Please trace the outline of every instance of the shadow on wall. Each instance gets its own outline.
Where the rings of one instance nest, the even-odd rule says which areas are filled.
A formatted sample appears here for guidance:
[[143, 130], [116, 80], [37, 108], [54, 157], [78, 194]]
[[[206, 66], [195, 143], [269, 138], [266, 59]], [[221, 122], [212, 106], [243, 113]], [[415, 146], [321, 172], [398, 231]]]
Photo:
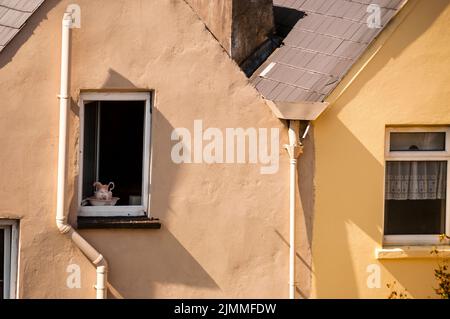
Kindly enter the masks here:
[[[318, 149], [318, 161], [320, 176], [316, 183], [317, 192], [314, 237], [314, 265], [316, 298], [359, 298], [359, 278], [365, 278], [366, 267], [355, 269], [355, 256], [353, 252], [357, 243], [349, 236], [355, 232], [362, 232], [374, 242], [380, 242], [382, 237], [381, 228], [383, 205], [382, 199], [374, 198], [373, 194], [381, 194], [383, 189], [383, 167], [343, 123], [328, 114], [324, 114], [324, 118], [319, 119], [316, 127], [320, 133], [316, 135], [323, 139], [333, 139], [336, 143], [326, 143], [327, 150]], [[380, 212], [376, 224], [366, 214]], [[367, 255], [374, 255], [373, 246], [367, 250]], [[332, 113], [340, 110], [333, 108]]]
[[273, 7], [274, 15], [274, 19], [276, 27], [276, 34], [282, 38], [285, 38], [295, 26], [299, 20], [303, 18], [306, 14], [305, 12], [285, 7], [275, 6]]
[[134, 84], [119, 73], [112, 69], [108, 69], [108, 76], [102, 87], [105, 88], [113, 88], [111, 89], [118, 88], [123, 88], [125, 87], [129, 89], [137, 89], [137, 88]]
[[[83, 231], [83, 235], [101, 252], [106, 256], [110, 267], [110, 271], [108, 279], [109, 283], [117, 292], [111, 291], [110, 296], [119, 295], [124, 298], [152, 298], [158, 295], [158, 287], [163, 287], [166, 294], [169, 286], [176, 287], [177, 295], [168, 295], [166, 297], [179, 298], [180, 286], [186, 286], [186, 294], [191, 296], [194, 291], [210, 291], [219, 290], [218, 285], [187, 250], [183, 246], [164, 226], [159, 230], [117, 230]], [[193, 290], [192, 286], [200, 289]]]
[[[311, 256], [314, 207], [314, 171], [315, 163], [314, 134], [312, 125], [306, 138], [302, 143], [305, 150], [298, 160], [297, 172], [298, 176], [297, 183], [297, 195], [301, 198], [297, 198], [296, 213], [296, 277], [295, 281], [297, 282], [296, 291], [300, 298], [306, 299], [310, 297], [312, 273], [312, 256]], [[288, 238], [284, 236], [281, 232], [276, 229], [274, 231], [289, 250], [290, 244]], [[306, 126], [302, 125], [301, 131], [303, 132]]]
[[[378, 161], [343, 122], [338, 119], [339, 115], [364, 87], [390, 61], [399, 57], [401, 53], [425, 32], [450, 3], [450, 1], [438, 1], [431, 6], [425, 1], [412, 1], [409, 5], [413, 6], [413, 10], [387, 41], [381, 50], [370, 62], [338, 100], [316, 123], [316, 134], [321, 140], [318, 145], [327, 145], [327, 149], [318, 149], [318, 158], [321, 180], [317, 181], [316, 226], [314, 233], [314, 247], [321, 247], [320, 251], [314, 251], [315, 287], [317, 298], [352, 298], [367, 297], [366, 293], [361, 292], [359, 287], [364, 287], [367, 276], [366, 265], [358, 264], [357, 260], [371, 260], [375, 263], [379, 262], [384, 270], [392, 275], [398, 283], [407, 288], [411, 296], [423, 296], [425, 289], [432, 297], [432, 271], [433, 261], [376, 261], [373, 256], [375, 247], [359, 247], [356, 239], [365, 237], [375, 243], [381, 243], [382, 239], [383, 202], [382, 198], [374, 198], [373, 194], [383, 194], [384, 174], [383, 164]], [[430, 279], [430, 287], [425, 287], [416, 281], [418, 277]], [[376, 224], [366, 216], [378, 213]], [[382, 288], [386, 289], [387, 281], [382, 281]], [[325, 144], [324, 140], [332, 140], [336, 142]], [[341, 185], [352, 185], [351, 190]], [[387, 123], [378, 123], [383, 129]], [[326, 212], [326, 217], [319, 216], [322, 212]], [[356, 233], [360, 233], [356, 238], [350, 237]], [[326, 238], [328, 234], [333, 234], [332, 238]], [[411, 269], [406, 274], [405, 269]], [[360, 106], [363, 113], [364, 106]]]
[[[304, 152], [300, 157], [297, 169], [298, 179], [298, 188], [300, 195], [302, 210], [296, 209], [299, 213], [297, 226], [298, 228], [297, 233], [299, 237], [297, 241], [299, 246], [298, 249], [303, 257], [304, 261], [297, 265], [297, 280], [299, 283], [298, 293], [305, 298], [310, 297], [312, 270], [312, 259], [311, 254], [312, 248], [314, 208], [314, 196], [315, 192], [314, 181], [315, 159], [314, 138], [314, 130], [312, 124], [311, 126], [308, 135], [302, 142], [304, 147]], [[303, 211], [303, 215], [299, 214]]]
[[[431, 258], [429, 259], [422, 259], [414, 260], [416, 259], [400, 260], [383, 260], [382, 263], [383, 267], [395, 278], [396, 283], [400, 283], [404, 289], [396, 285], [391, 289], [397, 291], [398, 293], [405, 292], [413, 298], [434, 298], [432, 299], [438, 298], [433, 289], [438, 288], [438, 283], [434, 276], [434, 269], [437, 269], [438, 265], [438, 259]], [[394, 282], [385, 282], [382, 284], [394, 284]], [[425, 287], [423, 282], [431, 283]], [[412, 271], [405, 271], [405, 269], [409, 269]], [[421, 280], [417, 280], [417, 278], [421, 278]]]
[[[304, 141], [302, 141], [304, 148], [304, 153], [298, 158], [297, 175], [298, 173], [297, 187], [300, 203], [297, 200], [296, 215], [296, 279], [297, 284], [296, 291], [301, 298], [306, 299], [310, 297], [312, 272], [312, 261], [311, 252], [313, 224], [314, 196], [314, 168], [315, 162], [314, 145], [313, 141], [314, 139], [313, 128], [311, 127], [308, 135]], [[283, 241], [288, 248], [290, 247], [289, 240], [282, 235], [278, 230], [275, 230], [276, 235]]]
[[[177, 179], [177, 165], [172, 165], [170, 169], [159, 167], [168, 163], [172, 163], [170, 156], [171, 144], [169, 139], [166, 141], [159, 136], [170, 137], [173, 127], [155, 107], [152, 111], [152, 138], [154, 142], [152, 146], [154, 154], [158, 154], [157, 159], [152, 162], [152, 178], [151, 183], [159, 186], [152, 191], [151, 215], [160, 218], [163, 224], [161, 229], [157, 230], [152, 229], [142, 230], [135, 229], [125, 230], [84, 230], [80, 232], [94, 247], [107, 258], [110, 268], [110, 272], [108, 276], [109, 298], [151, 298], [158, 295], [158, 287], [165, 287], [163, 294], [168, 297], [177, 298], [184, 285], [188, 295], [192, 297], [192, 293], [203, 293], [221, 290], [218, 285], [189, 252], [175, 237], [168, 229], [168, 216], [170, 208], [170, 200], [171, 188]], [[112, 89], [123, 88], [130, 89], [137, 88], [134, 84], [120, 74], [113, 70], [109, 70], [109, 74], [101, 89]], [[70, 204], [71, 212], [69, 219], [72, 224], [76, 224], [78, 175], [74, 177], [75, 192]], [[167, 286], [176, 286], [178, 295], [169, 296]], [[69, 158], [76, 163], [73, 156], [77, 156], [75, 151]], [[77, 107], [76, 102], [72, 101], [72, 109]], [[72, 150], [77, 149], [73, 144], [69, 144]], [[191, 287], [200, 288], [195, 290]]]
[[298, 188], [300, 193], [302, 208], [305, 215], [304, 217], [305, 231], [303, 235], [308, 245], [312, 245], [312, 222], [314, 206], [314, 180], [315, 158], [314, 133], [313, 123], [312, 122], [307, 137], [302, 142], [304, 148], [303, 153], [299, 158], [298, 163]]
[[46, 0], [34, 13], [27, 21], [22, 29], [3, 50], [0, 54], [0, 69], [2, 68], [12, 60], [14, 56], [17, 52], [28, 39], [32, 36], [34, 31], [39, 24], [45, 19], [47, 19], [47, 13], [53, 9], [61, 0]]

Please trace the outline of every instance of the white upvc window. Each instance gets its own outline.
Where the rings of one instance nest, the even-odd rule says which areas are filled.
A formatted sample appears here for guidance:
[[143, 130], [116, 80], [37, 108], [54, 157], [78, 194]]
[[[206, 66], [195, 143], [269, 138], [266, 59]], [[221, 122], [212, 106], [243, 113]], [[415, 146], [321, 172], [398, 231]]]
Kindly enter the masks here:
[[[142, 216], [149, 215], [149, 204], [151, 140], [151, 92], [113, 92], [109, 93], [87, 92], [80, 95], [80, 164], [78, 196], [79, 200], [78, 216]], [[113, 201], [105, 203], [100, 201], [95, 201], [95, 182], [112, 185], [108, 188], [112, 193]]]
[[450, 176], [449, 172], [450, 152], [450, 127], [398, 127], [394, 128], [387, 128], [385, 156], [386, 160], [385, 167], [384, 245], [422, 245], [449, 244], [448, 239], [440, 240], [440, 235], [450, 235], [450, 205], [449, 194]]
[[17, 276], [18, 254], [18, 244], [19, 240], [18, 229], [18, 225], [17, 221], [0, 219], [0, 299], [15, 299], [17, 295]]

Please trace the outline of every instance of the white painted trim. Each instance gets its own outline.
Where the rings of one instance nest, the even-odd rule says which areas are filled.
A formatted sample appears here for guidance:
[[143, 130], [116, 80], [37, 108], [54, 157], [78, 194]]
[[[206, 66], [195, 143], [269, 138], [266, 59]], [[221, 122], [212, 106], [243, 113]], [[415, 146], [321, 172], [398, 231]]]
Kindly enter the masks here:
[[[390, 127], [386, 128], [385, 145], [385, 153], [386, 159], [399, 159], [401, 158], [405, 160], [418, 160], [418, 158], [433, 158], [433, 160], [436, 158], [445, 158], [450, 156], [450, 127], [437, 126], [427, 127], [421, 126], [423, 127]], [[402, 133], [418, 133], [437, 132], [441, 132], [446, 133], [446, 140], [445, 151], [411, 151], [413, 152], [405, 151], [390, 151], [390, 133]]]
[[18, 222], [14, 220], [0, 220], [0, 229], [4, 229], [4, 289], [3, 293], [4, 299], [15, 299], [17, 295], [17, 289], [18, 291], [17, 282], [18, 256], [19, 239], [19, 235]]
[[[427, 154], [423, 156], [407, 156], [405, 153], [405, 156], [389, 156], [385, 157], [386, 161], [444, 161], [449, 160], [449, 157], [445, 156], [431, 156]], [[397, 152], [393, 152], [391, 153], [395, 153]], [[420, 153], [424, 153], [426, 152], [422, 152]]]
[[149, 208], [147, 212], [147, 216], [150, 218], [152, 217], [150, 208], [152, 189], [152, 170], [153, 164], [152, 166], [153, 160], [153, 145], [151, 136], [152, 125], [150, 125], [150, 154], [149, 159], [150, 161], [148, 167], [149, 165], [148, 181], [149, 179], [148, 188], [148, 194], [147, 198], [149, 205], [148, 203]]
[[84, 217], [89, 217], [96, 216], [100, 217], [125, 216], [145, 216], [146, 212], [144, 204], [141, 206], [80, 206], [79, 208], [78, 215]]
[[80, 95], [85, 102], [104, 101], [143, 101], [151, 99], [151, 92], [87, 92]]
[[[79, 103], [80, 109], [80, 138], [79, 157], [80, 169], [79, 173], [78, 202], [78, 216], [144, 216], [149, 213], [150, 208], [149, 205], [150, 163], [151, 131], [151, 106], [152, 94], [149, 92], [87, 92], [80, 95]], [[142, 198], [143, 204], [140, 206], [113, 206], [105, 207], [81, 206], [82, 199], [83, 173], [83, 159], [84, 137], [84, 108], [86, 103], [97, 101], [145, 101], [144, 137], [143, 165], [142, 192]]]
[[18, 274], [18, 263], [19, 241], [19, 231], [18, 224], [16, 221], [11, 227], [11, 252], [10, 285], [10, 299], [15, 299], [17, 295], [18, 285], [17, 286]]
[[149, 203], [150, 203], [149, 199], [150, 169], [150, 159], [151, 135], [151, 129], [152, 125], [151, 120], [151, 105], [150, 101], [151, 99], [151, 95], [149, 92], [146, 102], [144, 124], [145, 122], [144, 128], [143, 151], [143, 168], [142, 191], [142, 198], [145, 210], [144, 213], [149, 214], [150, 207]]
[[329, 105], [327, 102], [281, 102], [277, 101], [265, 100], [266, 104], [268, 105], [272, 112], [277, 118], [289, 120], [301, 120], [314, 121], [325, 112]]
[[11, 265], [12, 261], [11, 256], [11, 228], [12, 227], [8, 226], [6, 227], [2, 227], [4, 234], [4, 269], [3, 274], [4, 272], [3, 285], [3, 295], [5, 299], [9, 299], [10, 294], [11, 278]]
[[446, 235], [450, 237], [450, 197], [449, 199], [450, 191], [450, 160], [448, 160], [447, 163], [447, 183], [446, 206], [446, 222], [445, 227]]
[[[446, 206], [446, 218], [445, 231], [447, 236], [450, 236], [450, 127], [446, 126], [432, 126], [428, 127], [424, 126], [416, 126], [412, 127], [386, 127], [385, 144], [385, 163], [388, 161], [447, 161], [447, 183]], [[446, 132], [445, 143], [445, 151], [407, 152], [390, 151], [390, 132]], [[450, 240], [440, 241], [439, 234], [434, 235], [385, 235], [383, 238], [383, 245], [429, 245], [450, 244]], [[385, 216], [385, 191], [386, 169], [384, 169], [384, 173], [383, 198], [384, 202], [383, 209], [383, 228], [384, 230]]]
[[[436, 258], [450, 258], [450, 248], [447, 246], [428, 246], [401, 246], [391, 247], [377, 248], [375, 251], [375, 255], [376, 259], [380, 260], [385, 259], [410, 259], [417, 258], [415, 259]], [[436, 250], [437, 254], [431, 253]]]
[[0, 227], [5, 226], [11, 226], [16, 225], [17, 221], [16, 220], [4, 219], [0, 219]]
[[[96, 113], [97, 118], [96, 137], [96, 147], [95, 151], [96, 155], [95, 154], [97, 161], [95, 167], [95, 177], [97, 181], [99, 178], [99, 163], [98, 159], [100, 158], [100, 142], [101, 122], [101, 101], [98, 101], [97, 104], [97, 115]], [[83, 146], [84, 148], [84, 143]]]
[[260, 74], [259, 76], [264, 78], [273, 68], [276, 64], [277, 63], [271, 62]]
[[449, 244], [448, 240], [443, 242], [440, 241], [439, 235], [384, 235], [384, 244], [389, 245], [430, 245]]
[[79, 112], [79, 124], [80, 128], [79, 135], [78, 155], [79, 159], [78, 161], [79, 165], [78, 180], [78, 195], [77, 199], [78, 203], [77, 208], [79, 215], [80, 211], [81, 203], [83, 199], [82, 191], [83, 187], [83, 161], [84, 139], [84, 116], [85, 102], [81, 93], [78, 103], [80, 111]]

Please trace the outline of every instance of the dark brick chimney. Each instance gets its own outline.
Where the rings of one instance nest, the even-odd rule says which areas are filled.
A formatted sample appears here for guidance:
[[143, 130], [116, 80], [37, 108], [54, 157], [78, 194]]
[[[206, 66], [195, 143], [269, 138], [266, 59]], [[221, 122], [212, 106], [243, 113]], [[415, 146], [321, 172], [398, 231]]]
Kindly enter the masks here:
[[187, 1], [232, 58], [239, 64], [243, 62], [248, 57], [272, 35], [274, 31], [273, 4], [273, 0], [187, 0]]

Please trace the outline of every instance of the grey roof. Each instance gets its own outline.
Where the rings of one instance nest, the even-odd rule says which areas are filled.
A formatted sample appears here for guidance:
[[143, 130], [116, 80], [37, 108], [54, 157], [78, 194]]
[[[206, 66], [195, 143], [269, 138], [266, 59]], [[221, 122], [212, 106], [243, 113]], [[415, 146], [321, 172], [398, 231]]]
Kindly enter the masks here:
[[44, 0], [0, 0], [0, 53], [4, 48], [14, 37], [21, 29], [24, 25], [28, 19], [38, 7], [42, 4]]
[[[323, 101], [339, 83], [351, 67], [406, 1], [402, 0], [274, 0], [275, 19], [279, 31], [288, 28], [284, 44], [271, 55], [268, 59], [254, 74], [250, 79], [265, 98], [275, 101], [292, 102], [308, 101], [315, 102]], [[381, 20], [381, 28], [369, 28], [367, 21], [369, 16], [367, 9], [369, 4], [376, 4], [380, 6]], [[292, 28], [289, 32], [289, 22]]]

